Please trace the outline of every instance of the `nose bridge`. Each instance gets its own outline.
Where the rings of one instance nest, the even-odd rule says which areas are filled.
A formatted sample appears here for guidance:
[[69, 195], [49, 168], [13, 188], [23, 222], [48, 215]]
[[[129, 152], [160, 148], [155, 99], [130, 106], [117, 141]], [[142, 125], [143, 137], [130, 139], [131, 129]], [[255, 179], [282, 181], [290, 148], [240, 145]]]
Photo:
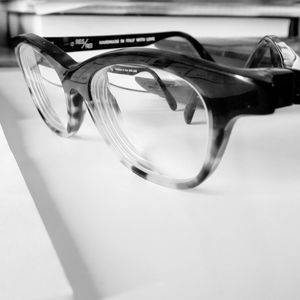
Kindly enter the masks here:
[[67, 106], [69, 119], [68, 126], [68, 132], [72, 134], [76, 133], [79, 129], [84, 119], [86, 111], [86, 107], [85, 103], [89, 101], [90, 99], [88, 88], [89, 74], [89, 70], [85, 66], [81, 66], [74, 69], [69, 70], [65, 75], [63, 82], [64, 84], [65, 92], [67, 95]]
[[68, 90], [76, 90], [82, 97], [87, 102], [91, 100], [90, 97], [89, 84], [94, 74], [102, 67], [98, 64], [93, 63], [93, 61], [89, 61], [91, 62], [84, 62], [80, 64], [78, 64], [76, 68], [72, 69], [69, 70], [66, 75], [66, 80], [65, 84], [66, 84]]

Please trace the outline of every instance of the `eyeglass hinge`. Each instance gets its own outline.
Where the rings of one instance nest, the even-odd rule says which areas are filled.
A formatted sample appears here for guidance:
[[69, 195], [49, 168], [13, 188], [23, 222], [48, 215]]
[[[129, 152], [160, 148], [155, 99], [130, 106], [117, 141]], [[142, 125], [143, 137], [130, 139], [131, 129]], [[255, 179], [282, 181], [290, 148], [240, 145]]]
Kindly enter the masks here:
[[296, 85], [295, 74], [294, 72], [290, 72], [288, 73], [282, 74], [278, 74], [274, 75], [272, 84], [273, 90], [274, 108], [276, 109], [288, 106], [294, 104], [300, 91], [297, 83]]
[[295, 82], [296, 82], [295, 92], [294, 99], [293, 103], [296, 104], [300, 104], [300, 71], [296, 70], [294, 70], [294, 71], [296, 78]]

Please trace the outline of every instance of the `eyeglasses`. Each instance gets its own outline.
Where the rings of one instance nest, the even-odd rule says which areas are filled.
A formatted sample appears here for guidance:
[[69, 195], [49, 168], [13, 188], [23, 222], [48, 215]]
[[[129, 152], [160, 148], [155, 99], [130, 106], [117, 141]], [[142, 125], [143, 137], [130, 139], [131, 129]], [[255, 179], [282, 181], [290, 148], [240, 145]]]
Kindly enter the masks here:
[[[224, 152], [235, 121], [241, 116], [271, 114], [278, 108], [300, 103], [299, 58], [292, 49], [276, 37], [268, 36], [262, 39], [246, 63], [245, 68], [236, 68], [217, 64], [209, 53], [197, 40], [185, 33], [179, 32], [155, 33], [111, 36], [59, 37], [42, 38], [33, 34], [20, 35], [13, 39], [18, 60], [34, 102], [41, 116], [50, 129], [61, 136], [67, 137], [77, 132], [81, 125], [87, 108], [97, 127], [106, 140], [119, 155], [123, 164], [130, 168], [133, 172], [146, 179], [165, 186], [180, 188], [192, 188], [204, 181], [217, 167]], [[108, 49], [125, 48], [107, 52], [78, 63], [65, 52]]]

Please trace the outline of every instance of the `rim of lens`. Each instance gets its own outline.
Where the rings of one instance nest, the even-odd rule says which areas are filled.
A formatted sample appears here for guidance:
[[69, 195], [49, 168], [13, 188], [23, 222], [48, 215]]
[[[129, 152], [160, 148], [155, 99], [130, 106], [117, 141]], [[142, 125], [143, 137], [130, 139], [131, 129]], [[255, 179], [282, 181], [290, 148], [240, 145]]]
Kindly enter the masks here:
[[[207, 106], [198, 88], [193, 85], [187, 80], [167, 70], [161, 70], [184, 81], [191, 89], [197, 93], [201, 101], [205, 115], [205, 119], [207, 123], [205, 126], [205, 144], [203, 152], [203, 158], [202, 163], [199, 168], [195, 175], [184, 178], [176, 177], [159, 173], [150, 169], [149, 166], [149, 161], [145, 160], [138, 152], [131, 149], [130, 145], [127, 144], [128, 139], [122, 140], [120, 137], [119, 130], [115, 128], [115, 124], [111, 124], [112, 121], [108, 111], [103, 101], [107, 102], [107, 98], [104, 100], [101, 91], [105, 90], [104, 84], [105, 80], [103, 76], [112, 65], [104, 68], [95, 73], [91, 80], [91, 93], [94, 103], [91, 112], [98, 128], [104, 135], [107, 141], [114, 149], [118, 154], [122, 163], [131, 169], [135, 173], [144, 178], [162, 185], [173, 187], [178, 187], [182, 188], [195, 186], [197, 183], [197, 178], [206, 167], [209, 150], [209, 144], [211, 132], [211, 115], [208, 110]], [[138, 64], [127, 64], [129, 65], [139, 67], [145, 67], [153, 69], [157, 69], [146, 65]]]
[[[39, 49], [36, 48], [26, 43], [22, 43], [18, 48], [18, 59], [26, 81], [32, 97], [34, 103], [39, 113], [44, 121], [48, 126], [51, 130], [60, 135], [65, 136], [69, 136], [70, 134], [67, 129], [69, 120], [67, 120], [64, 126], [62, 122], [56, 111], [53, 108], [46, 91], [42, 77], [40, 73], [40, 68], [37, 72], [37, 69], [33, 70], [35, 64], [37, 67], [36, 57], [32, 58], [32, 54], [40, 56], [43, 59], [51, 66], [51, 70], [54, 71], [58, 78], [58, 74], [54, 67], [46, 56], [40, 53]], [[67, 101], [67, 96], [63, 90], [64, 96], [64, 100]], [[68, 113], [66, 106], [66, 114]], [[60, 87], [63, 89], [63, 86]]]

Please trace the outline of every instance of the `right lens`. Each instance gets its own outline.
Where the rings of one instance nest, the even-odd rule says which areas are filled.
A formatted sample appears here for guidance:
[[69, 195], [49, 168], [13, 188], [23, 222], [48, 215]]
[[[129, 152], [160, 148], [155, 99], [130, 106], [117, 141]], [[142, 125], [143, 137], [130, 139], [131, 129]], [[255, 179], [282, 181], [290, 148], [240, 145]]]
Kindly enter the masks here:
[[36, 106], [45, 121], [53, 131], [63, 135], [67, 134], [67, 130], [69, 118], [67, 104], [67, 102], [60, 78], [48, 59], [32, 47], [26, 44], [22, 44], [19, 49], [19, 59], [29, 88]]
[[167, 71], [145, 66], [125, 64], [126, 65], [114, 65], [98, 71], [92, 79], [91, 90], [93, 101], [92, 111], [94, 119], [105, 132], [106, 137], [128, 164], [149, 174], [174, 180], [185, 180], [195, 178], [199, 173], [206, 159], [209, 132], [208, 127], [208, 114], [203, 99], [197, 90], [185, 80]]

